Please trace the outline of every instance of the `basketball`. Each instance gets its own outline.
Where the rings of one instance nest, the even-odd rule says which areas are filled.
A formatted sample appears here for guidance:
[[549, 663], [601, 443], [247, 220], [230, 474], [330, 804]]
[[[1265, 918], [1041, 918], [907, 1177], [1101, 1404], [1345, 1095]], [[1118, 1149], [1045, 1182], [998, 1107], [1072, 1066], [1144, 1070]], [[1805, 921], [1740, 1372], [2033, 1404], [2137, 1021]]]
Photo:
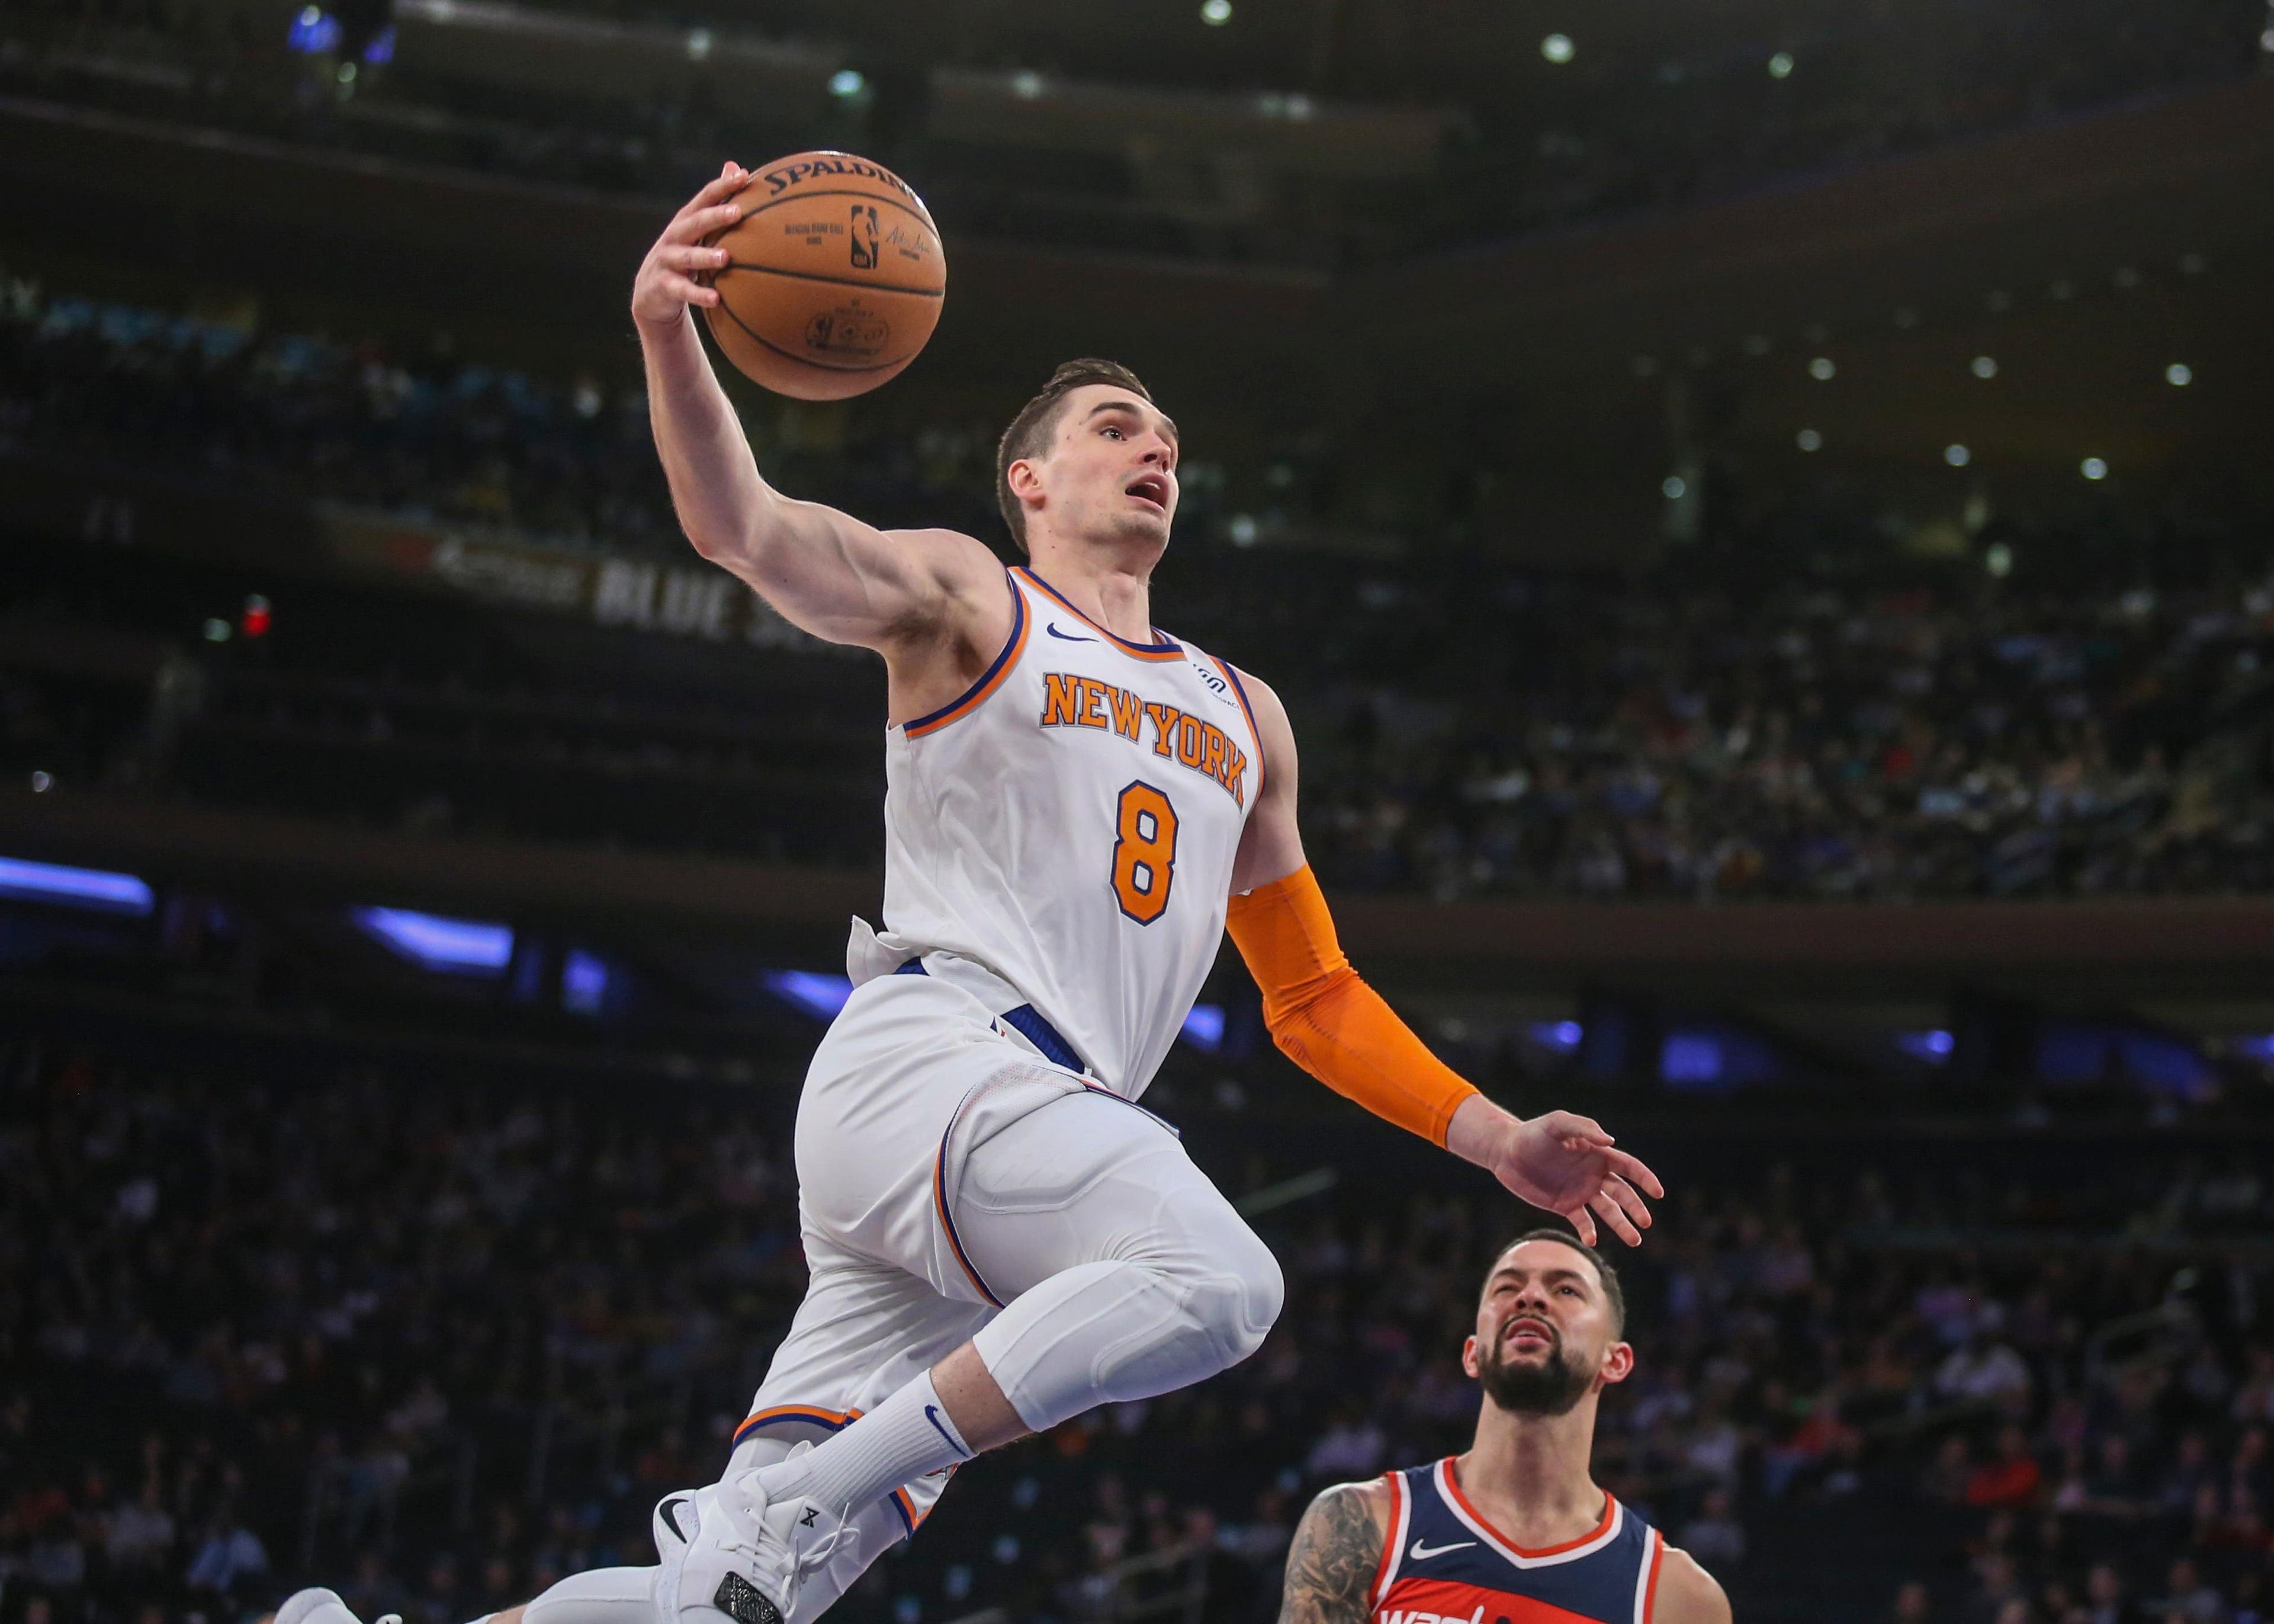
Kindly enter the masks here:
[[922, 350], [936, 327], [944, 298], [945, 262], [937, 228], [920, 197], [896, 175], [871, 161], [839, 152], [813, 150], [757, 169], [741, 194], [744, 217], [708, 241], [732, 256], [712, 277], [720, 302], [704, 312], [718, 347], [742, 372], [769, 389], [800, 400], [835, 400], [866, 393], [903, 371]]

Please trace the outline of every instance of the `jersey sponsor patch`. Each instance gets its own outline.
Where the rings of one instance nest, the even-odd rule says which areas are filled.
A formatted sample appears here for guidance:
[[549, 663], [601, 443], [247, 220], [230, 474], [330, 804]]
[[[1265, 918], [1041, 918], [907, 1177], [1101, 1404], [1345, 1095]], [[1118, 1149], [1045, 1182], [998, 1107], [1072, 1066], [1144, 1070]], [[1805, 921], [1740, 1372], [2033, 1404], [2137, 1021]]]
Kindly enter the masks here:
[[1147, 700], [1135, 692], [1081, 673], [1043, 673], [1044, 701], [1039, 724], [1045, 727], [1088, 727], [1113, 732], [1140, 747], [1149, 743], [1152, 753], [1215, 780], [1243, 808], [1249, 758], [1224, 728], [1172, 705]]

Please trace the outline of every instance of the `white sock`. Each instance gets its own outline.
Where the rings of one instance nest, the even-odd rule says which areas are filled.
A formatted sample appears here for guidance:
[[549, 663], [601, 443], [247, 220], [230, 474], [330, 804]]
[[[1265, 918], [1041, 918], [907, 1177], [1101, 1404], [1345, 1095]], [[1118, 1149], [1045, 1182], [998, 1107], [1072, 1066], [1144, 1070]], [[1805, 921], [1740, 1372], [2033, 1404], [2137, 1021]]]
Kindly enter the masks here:
[[910, 1380], [877, 1407], [809, 1451], [760, 1470], [757, 1482], [770, 1501], [801, 1495], [834, 1511], [863, 1509], [898, 1488], [931, 1472], [968, 1461], [974, 1455], [947, 1416], [928, 1372]]

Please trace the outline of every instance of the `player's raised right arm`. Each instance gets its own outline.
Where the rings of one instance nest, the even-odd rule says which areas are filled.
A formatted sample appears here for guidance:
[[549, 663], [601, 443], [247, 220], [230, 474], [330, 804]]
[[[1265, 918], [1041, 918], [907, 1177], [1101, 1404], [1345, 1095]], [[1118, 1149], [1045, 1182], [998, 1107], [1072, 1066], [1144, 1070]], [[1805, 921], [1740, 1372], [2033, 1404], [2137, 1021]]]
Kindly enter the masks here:
[[631, 304], [644, 353], [652, 428], [680, 521], [697, 553], [742, 577], [789, 621], [825, 640], [890, 651], [894, 645], [930, 640], [953, 616], [960, 599], [999, 606], [1001, 566], [977, 539], [946, 531], [885, 533], [832, 508], [784, 497], [763, 478], [736, 415], [703, 348], [689, 306], [713, 306], [719, 295], [698, 279], [724, 262], [726, 255], [702, 240], [740, 218], [736, 197], [749, 176], [730, 162], [673, 218], [645, 257], [636, 279]]
[[1388, 1492], [1380, 1479], [1369, 1483], [1338, 1485], [1321, 1492], [1306, 1510], [1295, 1530], [1286, 1564], [1278, 1624], [1363, 1624], [1369, 1615], [1369, 1592], [1382, 1560], [1388, 1527]]

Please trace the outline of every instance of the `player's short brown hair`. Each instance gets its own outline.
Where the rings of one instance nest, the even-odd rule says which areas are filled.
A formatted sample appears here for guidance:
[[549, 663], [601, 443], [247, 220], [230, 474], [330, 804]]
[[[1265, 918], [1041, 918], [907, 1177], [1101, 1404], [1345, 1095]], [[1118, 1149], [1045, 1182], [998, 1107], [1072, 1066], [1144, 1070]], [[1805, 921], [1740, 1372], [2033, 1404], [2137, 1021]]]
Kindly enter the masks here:
[[1553, 1227], [1539, 1227], [1516, 1236], [1499, 1250], [1486, 1277], [1487, 1282], [1505, 1255], [1520, 1244], [1537, 1240], [1551, 1241], [1566, 1246], [1587, 1259], [1596, 1269], [1612, 1320], [1614, 1337], [1623, 1335], [1627, 1312], [1618, 1273], [1597, 1250], [1580, 1242], [1573, 1232]]
[[1023, 553], [1027, 548], [1023, 508], [1009, 486], [1006, 471], [1013, 462], [1036, 456], [1049, 449], [1065, 396], [1075, 388], [1096, 383], [1126, 387], [1150, 403], [1151, 394], [1130, 369], [1109, 359], [1088, 357], [1061, 363], [1042, 390], [1018, 412], [999, 440], [996, 463], [996, 480], [998, 505], [1013, 538]]

